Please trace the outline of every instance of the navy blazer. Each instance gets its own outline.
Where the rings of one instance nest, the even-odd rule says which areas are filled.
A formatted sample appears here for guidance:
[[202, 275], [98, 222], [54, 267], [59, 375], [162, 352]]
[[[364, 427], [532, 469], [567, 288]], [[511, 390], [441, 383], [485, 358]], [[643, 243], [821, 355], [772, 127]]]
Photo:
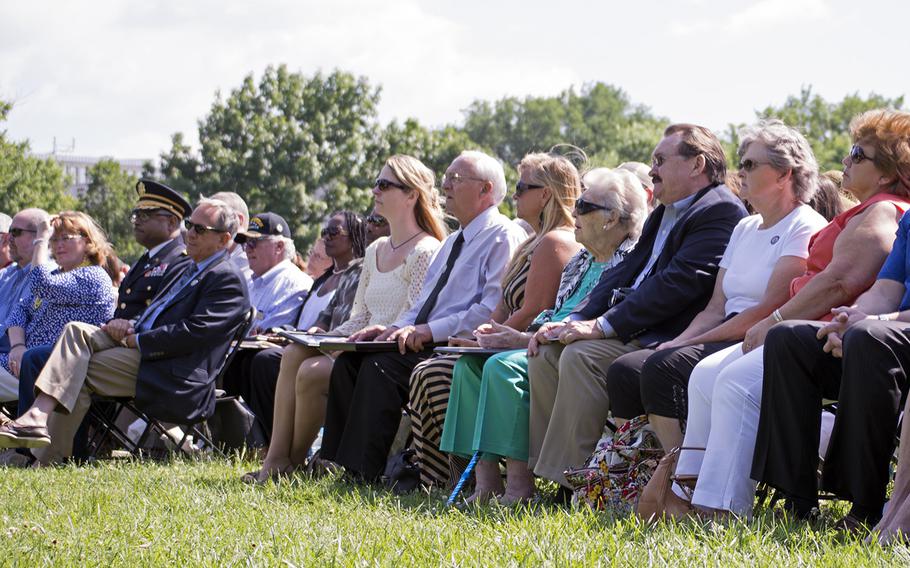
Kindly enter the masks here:
[[[138, 335], [141, 357], [136, 386], [136, 405], [151, 416], [165, 421], [181, 423], [193, 423], [211, 416], [215, 405], [215, 380], [225, 358], [232, 338], [241, 326], [250, 307], [248, 292], [243, 276], [225, 254], [192, 279], [170, 302], [153, 322], [153, 328]], [[158, 294], [166, 293], [168, 287], [163, 287]]]
[[119, 287], [117, 305], [113, 318], [118, 319], [132, 319], [138, 317], [151, 302], [152, 298], [156, 295], [159, 289], [165, 286], [191, 262], [185, 251], [185, 246], [179, 237], [174, 239], [146, 261], [135, 263], [125, 276]]
[[637, 338], [644, 347], [671, 339], [684, 330], [695, 316], [706, 306], [712, 294], [720, 261], [735, 226], [747, 213], [742, 201], [724, 185], [706, 187], [698, 192], [692, 204], [682, 213], [673, 227], [649, 276], [626, 299], [607, 311], [613, 289], [631, 286], [650, 258], [665, 207], [659, 205], [646, 220], [639, 242], [619, 265], [603, 273], [597, 285], [573, 312], [583, 319], [590, 320], [604, 315], [623, 343]]

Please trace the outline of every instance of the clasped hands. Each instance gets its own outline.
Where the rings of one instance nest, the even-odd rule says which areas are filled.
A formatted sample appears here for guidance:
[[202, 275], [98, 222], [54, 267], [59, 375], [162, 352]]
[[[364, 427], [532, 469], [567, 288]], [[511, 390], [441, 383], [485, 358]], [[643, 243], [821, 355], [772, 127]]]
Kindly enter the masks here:
[[126, 347], [133, 348], [137, 348], [136, 336], [136, 332], [131, 321], [124, 319], [113, 319], [100, 327], [104, 331], [115, 341]]
[[823, 349], [826, 353], [831, 353], [834, 357], [841, 358], [843, 355], [843, 336], [849, 328], [858, 322], [867, 319], [877, 319], [876, 316], [869, 315], [854, 307], [845, 307], [832, 308], [831, 312], [833, 316], [832, 320], [824, 325], [817, 333], [817, 339], [827, 339]]
[[528, 345], [528, 356], [536, 356], [539, 352], [539, 346], [555, 342], [566, 344], [581, 340], [596, 339], [604, 339], [604, 334], [596, 320], [579, 320], [566, 322], [549, 322], [545, 324], [532, 336]]

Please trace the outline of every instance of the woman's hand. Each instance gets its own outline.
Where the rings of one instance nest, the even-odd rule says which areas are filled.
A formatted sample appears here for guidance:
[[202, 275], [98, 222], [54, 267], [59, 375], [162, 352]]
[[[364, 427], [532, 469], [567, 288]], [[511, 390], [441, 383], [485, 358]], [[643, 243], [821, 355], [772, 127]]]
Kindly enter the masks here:
[[513, 328], [492, 321], [481, 326], [475, 331], [475, 336], [480, 346], [484, 348], [515, 348], [515, 349], [527, 347], [530, 339], [529, 335], [518, 331]]
[[479, 343], [474, 339], [464, 338], [452, 336], [448, 338], [448, 345], [452, 347], [479, 347]]
[[356, 342], [357, 341], [373, 341], [384, 332], [387, 330], [386, 326], [380, 325], [372, 325], [360, 330], [360, 331], [354, 333], [348, 337], [348, 341]]
[[306, 333], [311, 334], [324, 334], [327, 332], [321, 328], [317, 326], [314, 326], [306, 330]]
[[744, 354], [762, 346], [771, 327], [777, 323], [770, 316], [753, 325], [746, 333], [742, 345], [742, 349]]
[[558, 340], [560, 331], [565, 327], [565, 323], [561, 322], [548, 322], [541, 326], [537, 332], [530, 338], [528, 345], [528, 356], [536, 356], [539, 351], [539, 345], [544, 345]]
[[21, 362], [26, 349], [24, 345], [19, 345], [9, 350], [8, 356], [8, 365], [11, 372], [14, 376], [18, 378], [21, 370]]

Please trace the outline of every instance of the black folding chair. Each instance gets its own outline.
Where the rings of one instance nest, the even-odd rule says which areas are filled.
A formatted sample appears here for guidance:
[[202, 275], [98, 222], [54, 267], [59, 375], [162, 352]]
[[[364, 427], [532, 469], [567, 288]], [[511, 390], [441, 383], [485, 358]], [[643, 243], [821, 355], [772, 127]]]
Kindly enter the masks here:
[[[176, 452], [185, 451], [185, 446], [192, 436], [194, 440], [200, 442], [199, 450], [210, 449], [224, 458], [224, 452], [212, 439], [207, 422], [207, 416], [192, 424], [179, 424], [168, 426], [163, 422], [150, 416], [138, 408], [133, 398], [117, 398], [95, 395], [88, 415], [94, 429], [94, 434], [90, 437], [88, 445], [88, 454], [90, 458], [96, 458], [99, 451], [114, 442], [135, 457], [141, 457], [145, 454], [156, 457], [151, 451], [145, 449], [149, 436], [153, 434], [174, 444]], [[256, 314], [255, 308], [251, 307], [233, 336], [224, 360], [217, 373], [213, 384], [218, 384], [234, 357], [242, 342], [252, 327]], [[136, 441], [116, 423], [124, 410], [146, 423], [142, 433]], [[170, 432], [174, 425], [180, 427], [183, 433], [179, 438]], [[164, 457], [171, 451], [169, 447], [164, 453]], [[216, 398], [220, 394], [216, 390]]]

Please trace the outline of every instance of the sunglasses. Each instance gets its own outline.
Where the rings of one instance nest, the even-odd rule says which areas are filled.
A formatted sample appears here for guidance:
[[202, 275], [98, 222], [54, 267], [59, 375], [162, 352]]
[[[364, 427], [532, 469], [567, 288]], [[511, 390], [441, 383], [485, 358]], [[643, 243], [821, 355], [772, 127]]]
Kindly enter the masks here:
[[747, 172], [751, 172], [758, 167], [762, 165], [771, 165], [767, 162], [758, 161], [750, 159], [740, 160], [739, 169]]
[[849, 153], [850, 160], [854, 164], [859, 164], [865, 160], [869, 160], [874, 162], [874, 158], [871, 158], [866, 155], [862, 147], [854, 143]]
[[196, 223], [191, 222], [188, 218], [184, 222], [186, 229], [195, 231], [199, 235], [203, 235], [210, 231], [218, 233], [228, 233], [225, 230]]
[[332, 238], [341, 235], [342, 237], [350, 234], [337, 226], [330, 226], [322, 229], [320, 234], [323, 239]]
[[546, 187], [543, 185], [533, 184], [529, 184], [519, 180], [515, 186], [515, 196], [520, 197], [526, 192], [533, 189], [540, 189]]
[[61, 243], [69, 243], [84, 238], [84, 236], [80, 234], [62, 234], [64, 235], [55, 236], [49, 239], [50, 245], [55, 245]]
[[254, 239], [252, 238], [248, 238], [242, 245], [245, 250], [254, 250], [260, 243], [271, 240], [266, 238], [258, 238]]
[[380, 226], [388, 225], [388, 221], [380, 215], [372, 214], [366, 218], [366, 222], [373, 225]]
[[460, 182], [469, 180], [482, 182], [486, 182], [487, 180], [476, 177], [464, 176], [456, 172], [444, 174], [442, 182], [442, 186], [453, 185]]
[[11, 227], [8, 232], [11, 236], [17, 238], [25, 232], [32, 233], [37, 233], [37, 231], [32, 229], [23, 228], [17, 227]]
[[131, 212], [130, 217], [130, 222], [134, 224], [138, 222], [143, 223], [147, 222], [152, 216], [171, 217], [171, 213], [166, 213], [160, 210], [140, 210], [136, 209]]
[[393, 187], [402, 190], [406, 190], [410, 189], [407, 186], [381, 178], [377, 178], [374, 183], [374, 187], [376, 187], [382, 192], [386, 191], [391, 187]]
[[578, 198], [575, 202], [575, 210], [576, 214], [581, 215], [585, 215], [594, 211], [601, 210], [607, 211], [611, 208], [605, 206], [594, 203], [587, 201], [582, 198]]

